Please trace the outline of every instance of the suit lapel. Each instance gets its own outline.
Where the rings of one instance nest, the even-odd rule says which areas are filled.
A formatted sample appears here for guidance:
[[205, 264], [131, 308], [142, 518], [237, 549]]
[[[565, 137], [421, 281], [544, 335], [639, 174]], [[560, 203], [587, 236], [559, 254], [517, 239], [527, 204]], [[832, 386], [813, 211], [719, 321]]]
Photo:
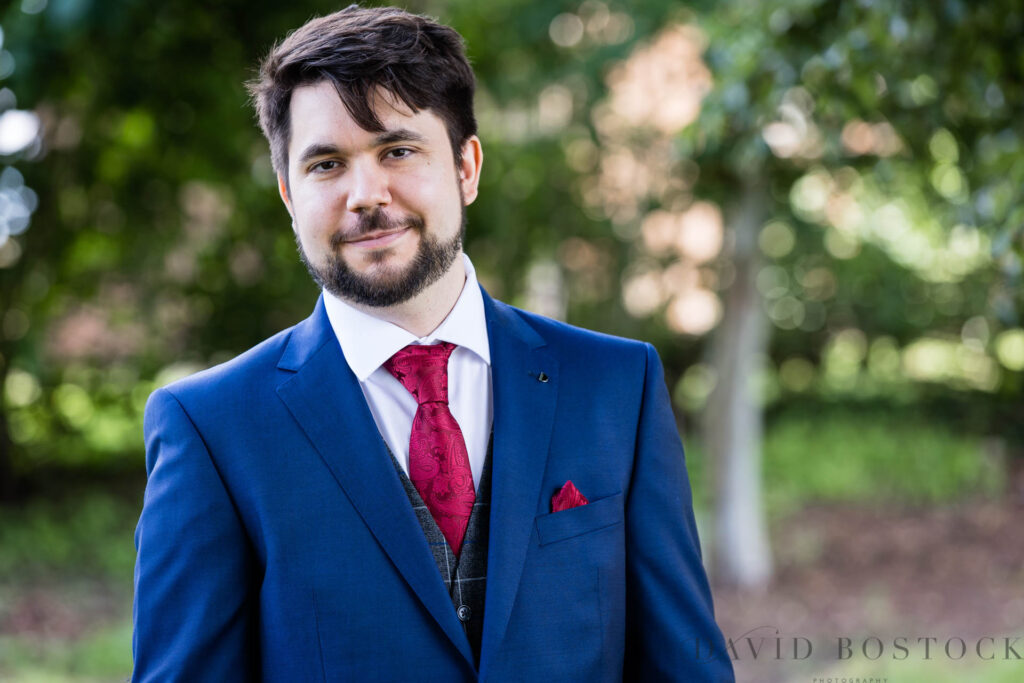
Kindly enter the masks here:
[[409, 504], [358, 383], [345, 360], [329, 322], [321, 298], [312, 316], [294, 329], [277, 367], [295, 372], [278, 386], [277, 393], [310, 440], [365, 523], [419, 599], [466, 659], [473, 667], [473, 655], [438, 572], [423, 532]]
[[491, 660], [497, 652], [504, 637], [518, 588], [537, 510], [553, 424], [558, 388], [558, 363], [544, 347], [544, 340], [512, 309], [491, 299], [484, 291], [485, 311], [491, 355], [494, 419], [494, 445], [492, 457], [492, 490], [484, 628], [481, 652], [480, 679], [484, 680]]

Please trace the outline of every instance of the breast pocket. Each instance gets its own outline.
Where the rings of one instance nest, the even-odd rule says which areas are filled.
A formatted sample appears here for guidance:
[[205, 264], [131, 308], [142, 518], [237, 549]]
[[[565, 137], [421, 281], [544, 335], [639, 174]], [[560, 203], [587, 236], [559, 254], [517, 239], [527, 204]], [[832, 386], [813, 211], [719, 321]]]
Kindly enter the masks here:
[[546, 545], [596, 531], [619, 524], [623, 521], [623, 493], [618, 493], [592, 501], [587, 504], [566, 510], [539, 516], [535, 520], [540, 546]]

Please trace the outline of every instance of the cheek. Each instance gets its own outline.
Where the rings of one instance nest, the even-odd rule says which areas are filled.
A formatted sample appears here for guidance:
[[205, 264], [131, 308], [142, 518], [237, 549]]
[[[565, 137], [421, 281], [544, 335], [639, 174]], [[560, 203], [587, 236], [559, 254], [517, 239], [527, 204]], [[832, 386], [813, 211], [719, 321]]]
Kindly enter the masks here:
[[319, 197], [312, 197], [296, 195], [293, 205], [293, 211], [297, 228], [301, 235], [309, 237], [317, 236], [329, 230], [333, 222], [329, 204]]
[[460, 217], [462, 203], [457, 180], [454, 176], [450, 177], [439, 177], [431, 172], [408, 178], [408, 183], [403, 183], [401, 194], [409, 204], [415, 205], [420, 211], [449, 219], [451, 215]]

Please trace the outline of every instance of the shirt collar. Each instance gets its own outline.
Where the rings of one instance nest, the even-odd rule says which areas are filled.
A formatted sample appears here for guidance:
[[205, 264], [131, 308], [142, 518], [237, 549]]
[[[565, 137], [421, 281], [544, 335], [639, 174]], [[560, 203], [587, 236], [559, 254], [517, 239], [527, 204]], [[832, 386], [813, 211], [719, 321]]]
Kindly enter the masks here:
[[356, 309], [324, 289], [323, 294], [326, 313], [349, 366], [359, 380], [364, 381], [397, 351], [410, 344], [430, 344], [446, 341], [468, 349], [490, 365], [490, 355], [483, 300], [474, 269], [468, 256], [462, 254], [467, 279], [453, 309], [437, 328], [427, 336], [420, 338], [398, 326]]

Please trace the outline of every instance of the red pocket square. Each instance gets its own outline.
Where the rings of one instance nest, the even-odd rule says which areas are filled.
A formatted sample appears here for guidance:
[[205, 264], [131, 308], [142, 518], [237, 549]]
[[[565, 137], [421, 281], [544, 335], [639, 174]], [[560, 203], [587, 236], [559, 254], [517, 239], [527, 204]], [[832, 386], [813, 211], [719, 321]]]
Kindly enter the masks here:
[[570, 480], [552, 497], [551, 506], [553, 513], [588, 504], [587, 498], [583, 496]]

